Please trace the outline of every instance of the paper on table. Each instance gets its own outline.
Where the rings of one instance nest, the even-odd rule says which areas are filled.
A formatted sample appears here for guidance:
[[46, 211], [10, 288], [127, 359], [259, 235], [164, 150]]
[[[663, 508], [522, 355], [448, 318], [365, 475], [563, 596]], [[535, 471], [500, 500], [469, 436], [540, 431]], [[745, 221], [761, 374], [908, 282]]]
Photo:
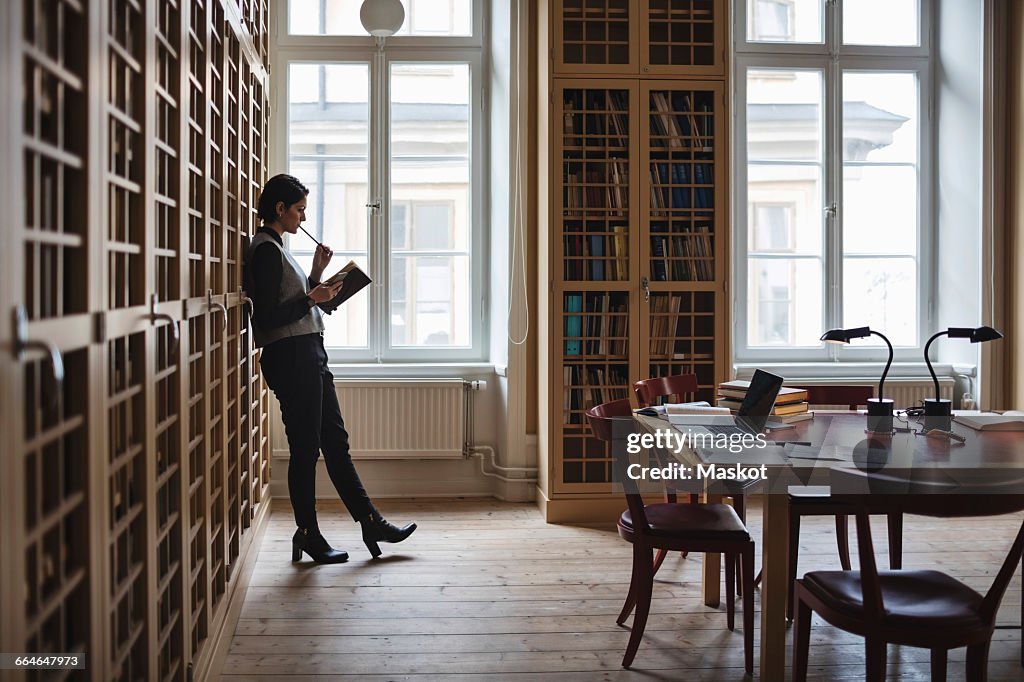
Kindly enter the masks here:
[[843, 461], [852, 462], [853, 458], [853, 448], [848, 446], [829, 445], [827, 446], [811, 446], [789, 443], [784, 446], [785, 454], [791, 459], [803, 459], [837, 461]]
[[739, 452], [732, 452], [725, 448], [698, 448], [697, 453], [706, 464], [733, 465], [733, 464], [750, 465], [768, 464], [773, 465], [784, 465], [787, 461], [782, 446], [770, 446], [765, 448], [755, 447], [744, 448]]
[[708, 405], [706, 402], [702, 404], [698, 403], [684, 403], [674, 404], [670, 403], [665, 405], [665, 410], [668, 415], [700, 415], [704, 414], [723, 415], [730, 415], [731, 413], [729, 409], [725, 407], [715, 407]]

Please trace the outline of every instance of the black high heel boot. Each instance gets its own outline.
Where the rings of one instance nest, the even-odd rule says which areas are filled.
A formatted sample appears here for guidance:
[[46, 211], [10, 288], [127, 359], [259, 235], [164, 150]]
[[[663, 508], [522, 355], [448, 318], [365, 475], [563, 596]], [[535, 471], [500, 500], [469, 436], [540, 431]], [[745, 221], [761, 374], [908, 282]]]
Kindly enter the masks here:
[[385, 520], [378, 512], [374, 511], [365, 519], [360, 522], [362, 529], [362, 538], [373, 558], [377, 557], [382, 553], [377, 542], [384, 542], [395, 543], [400, 542], [407, 538], [417, 527], [415, 523], [411, 523], [399, 528]]
[[292, 561], [296, 562], [300, 560], [303, 552], [309, 555], [317, 564], [333, 564], [346, 562], [348, 558], [347, 552], [340, 550], [334, 549], [318, 531], [312, 531], [308, 529], [298, 528], [293, 536], [292, 543]]

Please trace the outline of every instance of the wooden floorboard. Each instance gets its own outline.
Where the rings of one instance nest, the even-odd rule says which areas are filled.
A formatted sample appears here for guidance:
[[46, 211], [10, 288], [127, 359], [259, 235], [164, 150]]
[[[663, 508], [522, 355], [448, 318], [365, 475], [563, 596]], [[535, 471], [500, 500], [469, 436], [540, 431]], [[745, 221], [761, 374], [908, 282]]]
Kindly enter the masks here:
[[[632, 671], [619, 668], [630, 630], [614, 623], [628, 587], [631, 549], [611, 527], [545, 525], [535, 506], [483, 499], [382, 501], [382, 512], [397, 523], [416, 519], [420, 529], [402, 545], [381, 545], [385, 556], [373, 562], [360, 541], [358, 528], [339, 505], [320, 503], [321, 528], [328, 540], [352, 555], [347, 565], [317, 566], [308, 560], [292, 565], [290, 539], [295, 527], [287, 503], [275, 503], [221, 677], [226, 680], [444, 680], [500, 682], [589, 682], [593, 680], [743, 680], [741, 614], [737, 599], [737, 630], [728, 632], [724, 610], [705, 607], [700, 598], [701, 557], [670, 556], [657, 576], [650, 618]], [[938, 568], [960, 578], [982, 593], [988, 588], [1018, 526], [1020, 518], [951, 521], [908, 517], [904, 527], [904, 567]], [[863, 641], [815, 619], [812, 631], [809, 678], [815, 680], [860, 680], [864, 674]], [[1020, 575], [1018, 570], [1003, 601], [990, 654], [989, 680], [1024, 680], [1020, 660]], [[800, 571], [838, 568], [832, 519], [807, 518], [801, 532]], [[930, 680], [928, 650], [891, 646], [888, 653], [888, 680]], [[950, 651], [949, 680], [964, 679], [964, 650]], [[886, 567], [884, 519], [873, 530], [881, 567]], [[748, 523], [760, 546], [760, 508], [754, 503]]]

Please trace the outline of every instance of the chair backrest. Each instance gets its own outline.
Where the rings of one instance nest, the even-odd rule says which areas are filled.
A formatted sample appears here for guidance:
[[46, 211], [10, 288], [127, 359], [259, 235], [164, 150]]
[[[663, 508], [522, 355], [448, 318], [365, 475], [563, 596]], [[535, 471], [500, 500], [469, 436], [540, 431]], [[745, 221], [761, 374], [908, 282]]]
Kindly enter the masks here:
[[647, 407], [655, 404], [657, 398], [668, 398], [675, 397], [677, 402], [683, 402], [692, 398], [698, 389], [698, 382], [696, 374], [682, 374], [670, 376], [653, 378], [637, 381], [633, 387], [640, 407]]
[[609, 442], [613, 440], [613, 432], [612, 427], [615, 417], [624, 417], [632, 415], [632, 408], [628, 399], [620, 399], [596, 405], [588, 409], [585, 413], [594, 434], [598, 439]]
[[[873, 514], [897, 512], [943, 518], [992, 516], [1024, 511], [1024, 475], [1008, 480], [1005, 472], [983, 470], [947, 472], [932, 470], [869, 473], [852, 468], [832, 471], [833, 497], [835, 501], [855, 507], [862, 588], [866, 619], [880, 622], [885, 612], [873, 547], [869, 518]], [[981, 615], [985, 622], [993, 623], [999, 605], [1016, 568], [1024, 553], [1024, 523], [1022, 523], [1010, 549], [982, 602]], [[866, 484], [867, 494], [850, 494], [836, 491], [848, 490], [858, 483]]]
[[785, 385], [791, 388], [799, 388], [807, 391], [809, 405], [848, 406], [850, 410], [855, 410], [862, 405], [866, 405], [868, 399], [874, 397], [874, 386], [856, 385], [837, 386], [831, 385]]
[[[628, 399], [619, 399], [590, 407], [585, 413], [595, 437], [610, 444], [610, 452], [616, 474], [614, 479], [622, 484], [633, 523], [635, 532], [644, 533], [649, 528], [644, 510], [644, 505], [637, 483], [625, 475], [628, 464], [625, 444], [620, 442], [617, 446], [615, 442], [616, 437], [622, 438], [637, 428], [632, 418], [632, 408]], [[628, 428], [624, 428], [624, 418], [628, 418]], [[613, 428], [616, 423], [621, 426], [617, 429]]]

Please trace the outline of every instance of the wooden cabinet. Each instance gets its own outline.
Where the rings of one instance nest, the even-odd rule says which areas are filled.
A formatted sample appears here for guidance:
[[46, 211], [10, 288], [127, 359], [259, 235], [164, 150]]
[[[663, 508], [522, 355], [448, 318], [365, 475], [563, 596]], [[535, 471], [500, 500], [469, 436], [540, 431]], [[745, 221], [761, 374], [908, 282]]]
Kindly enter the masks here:
[[726, 0], [558, 0], [552, 4], [550, 52], [554, 74], [677, 74], [717, 76], [724, 77], [727, 32]]
[[[611, 458], [606, 445], [592, 436], [584, 414], [591, 405], [632, 396], [631, 383], [643, 378], [693, 372], [700, 386], [694, 399], [713, 401], [716, 384], [728, 375], [728, 116], [725, 79], [708, 77], [723, 66], [716, 47], [705, 52], [691, 39], [656, 44], [646, 37], [660, 34], [655, 21], [682, 21], [717, 47], [725, 16], [717, 2], [604, 2], [600, 13], [593, 4], [564, 1], [551, 6], [553, 60], [543, 114], [547, 131], [547, 166], [540, 185], [549, 210], [540, 212], [541, 231], [548, 235], [541, 254], [546, 329], [542, 332], [541, 391], [548, 391], [541, 416], [542, 487], [548, 509], [611, 494]], [[643, 64], [638, 67], [609, 37], [619, 35], [619, 18], [627, 25], [639, 17], [645, 31], [629, 30], [646, 38], [638, 42]], [[565, 35], [604, 36], [593, 53]], [[594, 75], [612, 68], [623, 70], [621, 75]], [[707, 17], [707, 33], [692, 28]], [[570, 77], [561, 73], [571, 68], [580, 72]], [[548, 518], [563, 518], [557, 510]]]
[[[256, 517], [269, 513], [268, 396], [250, 340], [240, 287], [242, 254], [257, 223], [253, 199], [267, 174], [267, 0], [88, 1], [4, 2], [0, 8], [15, 91], [25, 98], [3, 122], [0, 150], [9, 165], [2, 197], [10, 215], [4, 232], [0, 376], [0, 438], [3, 511], [0, 564], [0, 650], [15, 652], [87, 652], [87, 670], [72, 671], [60, 679], [185, 680], [204, 674], [226, 609]], [[18, 338], [47, 343], [64, 358], [64, 382], [55, 385], [47, 355], [34, 348], [17, 355]], [[15, 679], [44, 679], [37, 670]]]

